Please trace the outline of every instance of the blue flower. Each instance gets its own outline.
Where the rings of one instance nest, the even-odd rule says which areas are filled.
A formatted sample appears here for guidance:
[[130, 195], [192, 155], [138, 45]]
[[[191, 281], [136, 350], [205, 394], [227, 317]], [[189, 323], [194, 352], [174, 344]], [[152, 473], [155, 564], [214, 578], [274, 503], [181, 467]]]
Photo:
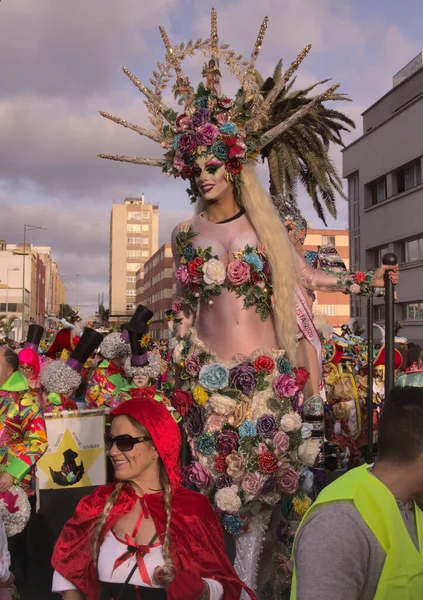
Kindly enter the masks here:
[[284, 357], [280, 357], [276, 360], [278, 371], [282, 374], [291, 375], [292, 373], [292, 368], [288, 360]]
[[256, 435], [256, 426], [253, 422], [249, 420], [245, 420], [239, 427], [238, 432], [240, 437], [251, 437]]
[[264, 264], [262, 260], [258, 255], [253, 252], [250, 253], [245, 256], [245, 260], [248, 264], [253, 265], [255, 266], [258, 271], [262, 271]]
[[218, 363], [211, 363], [203, 366], [199, 374], [199, 382], [207, 391], [213, 392], [223, 388], [227, 387], [229, 383], [229, 370], [224, 366]]
[[207, 96], [203, 96], [201, 97], [196, 99], [195, 103], [195, 107], [198, 108], [207, 108], [208, 106], [208, 98]]
[[225, 515], [222, 520], [223, 525], [225, 529], [229, 534], [234, 535], [241, 533], [243, 526], [243, 521], [239, 516], [235, 515]]
[[192, 260], [196, 255], [196, 253], [195, 249], [191, 244], [183, 249], [183, 257], [188, 261]]
[[196, 441], [196, 450], [202, 454], [207, 456], [211, 454], [215, 451], [215, 439], [213, 434], [209, 433], [206, 433], [199, 436]]
[[223, 124], [220, 128], [220, 132], [226, 134], [231, 135], [235, 134], [238, 130], [238, 128], [235, 123], [230, 122], [228, 122]]
[[175, 150], [178, 148], [178, 144], [180, 137], [181, 139], [182, 134], [177, 134], [174, 138], [172, 142], [172, 145]]
[[211, 150], [216, 157], [217, 158], [222, 161], [226, 161], [228, 157], [228, 152], [227, 147], [223, 141], [218, 139], [212, 147]]

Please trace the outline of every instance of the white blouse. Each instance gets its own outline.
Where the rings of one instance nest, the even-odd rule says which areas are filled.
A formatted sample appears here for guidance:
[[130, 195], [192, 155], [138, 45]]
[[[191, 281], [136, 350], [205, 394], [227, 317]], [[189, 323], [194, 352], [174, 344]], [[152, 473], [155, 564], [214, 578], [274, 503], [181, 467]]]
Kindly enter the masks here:
[[[136, 557], [134, 554], [114, 570], [115, 561], [127, 551], [127, 544], [118, 539], [111, 530], [106, 535], [100, 548], [98, 560], [98, 572], [99, 580], [106, 583], [124, 583], [136, 562]], [[140, 570], [136, 569], [129, 584], [144, 587], [163, 588], [153, 583], [154, 579], [153, 575], [156, 567], [164, 565], [162, 546], [158, 545], [150, 549], [150, 552], [145, 555], [143, 559], [151, 584], [150, 585], [142, 580]], [[52, 590], [54, 592], [62, 592], [77, 588], [56, 571], [54, 572]], [[210, 579], [205, 579], [209, 586], [210, 590], [210, 600], [221, 600], [223, 597], [223, 587], [220, 582]]]

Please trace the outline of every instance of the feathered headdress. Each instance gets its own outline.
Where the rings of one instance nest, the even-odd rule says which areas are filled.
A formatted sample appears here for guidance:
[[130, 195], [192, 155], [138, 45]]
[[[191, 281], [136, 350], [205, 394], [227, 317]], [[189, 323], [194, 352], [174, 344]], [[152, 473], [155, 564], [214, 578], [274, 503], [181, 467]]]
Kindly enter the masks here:
[[[226, 44], [219, 43], [216, 10], [211, 11], [211, 36], [205, 40], [190, 41], [186, 44], [172, 45], [163, 26], [159, 28], [166, 52], [164, 62], [158, 62], [150, 81], [151, 87], [146, 86], [125, 67], [122, 71], [145, 96], [152, 129], [145, 129], [106, 112], [99, 114], [158, 143], [166, 151], [162, 159], [146, 158], [112, 154], [98, 154], [101, 158], [144, 165], [161, 167], [165, 173], [191, 180], [191, 195], [194, 200], [198, 192], [193, 184], [195, 158], [210, 153], [225, 164], [228, 179], [237, 183], [244, 163], [257, 157], [261, 150], [282, 134], [321, 102], [330, 98], [340, 84], [335, 84], [294, 113], [290, 117], [274, 126], [269, 126], [272, 106], [281, 91], [309, 52], [312, 46], [306, 46], [284, 73], [271, 91], [264, 98], [256, 77], [255, 67], [268, 23], [267, 16], [262, 23], [250, 59], [246, 61]], [[183, 60], [201, 51], [209, 60], [201, 72], [207, 83], [200, 83], [196, 91], [182, 69]], [[236, 98], [232, 100], [220, 92], [220, 76], [219, 61], [224, 62], [232, 74], [236, 76], [241, 86]], [[174, 71], [176, 79], [172, 89], [179, 105], [183, 105], [183, 112], [179, 114], [164, 104], [162, 96]]]

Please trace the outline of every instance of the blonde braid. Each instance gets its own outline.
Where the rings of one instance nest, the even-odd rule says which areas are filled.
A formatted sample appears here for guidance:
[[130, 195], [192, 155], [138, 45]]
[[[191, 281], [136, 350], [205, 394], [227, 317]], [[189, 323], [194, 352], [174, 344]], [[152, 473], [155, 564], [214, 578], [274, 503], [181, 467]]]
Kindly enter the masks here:
[[171, 556], [170, 550], [171, 540], [170, 528], [171, 518], [171, 503], [172, 493], [170, 483], [166, 472], [163, 465], [161, 465], [161, 484], [164, 489], [164, 495], [163, 499], [166, 516], [166, 527], [163, 540], [162, 550], [165, 563], [164, 567], [157, 567], [155, 573], [154, 578], [157, 585], [168, 586], [174, 578], [175, 570]]
[[116, 486], [112, 493], [108, 497], [102, 513], [100, 515], [93, 529], [92, 544], [92, 552], [95, 566], [97, 566], [97, 563], [99, 551], [99, 544], [102, 531], [106, 521], [109, 516], [112, 509], [116, 502], [124, 483], [120, 481]]

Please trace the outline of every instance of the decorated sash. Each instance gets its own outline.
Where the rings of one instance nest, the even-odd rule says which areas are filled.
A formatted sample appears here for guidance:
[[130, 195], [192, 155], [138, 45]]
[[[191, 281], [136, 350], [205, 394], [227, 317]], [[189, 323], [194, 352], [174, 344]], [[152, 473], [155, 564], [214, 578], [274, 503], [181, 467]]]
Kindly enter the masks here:
[[[322, 353], [321, 340], [314, 324], [312, 314], [302, 291], [298, 284], [295, 286], [295, 306], [297, 325], [304, 337], [313, 347], [316, 352], [319, 369], [320, 382], [322, 381]], [[320, 388], [322, 389], [322, 383], [320, 383]]]

